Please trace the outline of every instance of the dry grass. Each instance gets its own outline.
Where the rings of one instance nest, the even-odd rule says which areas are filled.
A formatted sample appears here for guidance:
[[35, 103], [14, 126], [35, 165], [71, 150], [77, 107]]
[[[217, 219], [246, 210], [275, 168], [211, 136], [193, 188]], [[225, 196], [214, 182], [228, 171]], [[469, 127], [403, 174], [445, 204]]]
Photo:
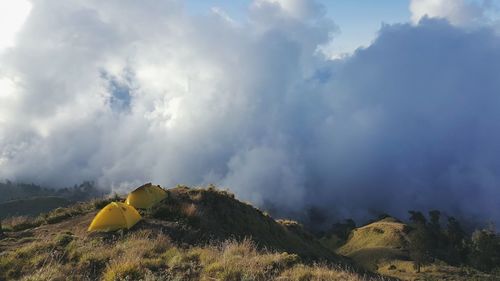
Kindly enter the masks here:
[[[377, 271], [380, 263], [387, 260], [408, 259], [407, 251], [408, 239], [406, 232], [407, 226], [400, 222], [394, 220], [390, 218], [387, 218], [356, 229], [352, 231], [350, 236], [346, 243], [337, 249], [337, 252], [351, 258], [358, 264], [371, 271]], [[332, 241], [323, 241], [327, 243]]]
[[190, 218], [198, 216], [198, 209], [195, 204], [191, 203], [189, 204], [183, 204], [181, 207], [181, 211], [186, 217]]
[[381, 220], [356, 229], [352, 232], [352, 236], [348, 240], [338, 251], [340, 253], [348, 256], [353, 253], [362, 249], [377, 248], [403, 249], [407, 248], [408, 242], [408, 238], [405, 232], [406, 225], [402, 223], [398, 222]]
[[286, 219], [277, 219], [276, 221], [280, 224], [287, 227], [302, 227], [302, 225], [298, 222], [294, 220]]
[[297, 254], [260, 250], [256, 247], [255, 243], [248, 239], [241, 241], [232, 240], [200, 247], [183, 248], [172, 244], [167, 236], [146, 230], [134, 232], [126, 234], [121, 238], [101, 236], [79, 237], [69, 233], [62, 232], [43, 241], [34, 241], [19, 248], [0, 255], [0, 280], [18, 279], [23, 280], [110, 280], [222, 280], [230, 281], [243, 280], [265, 281], [270, 280], [363, 280], [367, 279], [348, 271], [325, 265], [305, 265]]
[[233, 241], [226, 242], [221, 245], [205, 249], [198, 249], [197, 251], [200, 255], [200, 261], [203, 266], [202, 277], [207, 278], [213, 278], [219, 280], [270, 280], [278, 276], [281, 271], [301, 261], [297, 255], [285, 253], [263, 252], [258, 252], [254, 244], [249, 240], [245, 240], [240, 243]]
[[346, 270], [335, 268], [330, 267], [326, 265], [317, 265], [309, 266], [300, 264], [288, 269], [281, 273], [279, 277], [276, 278], [276, 280], [305, 281], [326, 281], [333, 280], [358, 281], [370, 279], [368, 277], [364, 277]]

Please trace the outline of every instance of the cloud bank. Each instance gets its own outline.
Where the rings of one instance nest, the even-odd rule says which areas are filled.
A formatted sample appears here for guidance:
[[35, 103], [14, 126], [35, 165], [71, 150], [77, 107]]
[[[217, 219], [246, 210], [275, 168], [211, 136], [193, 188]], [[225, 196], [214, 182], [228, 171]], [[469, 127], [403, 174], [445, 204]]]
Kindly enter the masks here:
[[466, 31], [443, 20], [423, 19], [418, 25], [402, 24], [383, 27], [373, 44], [341, 60], [328, 60], [317, 48], [329, 42], [337, 27], [325, 14], [322, 6], [305, 0], [257, 0], [250, 5], [246, 21], [233, 21], [220, 10], [210, 14], [194, 16], [185, 11], [181, 1], [70, 1], [34, 0], [30, 16], [20, 32], [15, 46], [0, 54], [0, 178], [64, 187], [85, 180], [95, 180], [102, 186], [127, 189], [147, 181], [169, 186], [182, 183], [195, 185], [213, 183], [230, 188], [240, 198], [262, 206], [268, 204], [298, 213], [312, 206], [324, 208], [333, 216], [363, 218], [380, 211], [403, 215], [409, 209], [439, 208], [452, 213], [500, 221], [500, 93], [500, 39], [488, 26]]

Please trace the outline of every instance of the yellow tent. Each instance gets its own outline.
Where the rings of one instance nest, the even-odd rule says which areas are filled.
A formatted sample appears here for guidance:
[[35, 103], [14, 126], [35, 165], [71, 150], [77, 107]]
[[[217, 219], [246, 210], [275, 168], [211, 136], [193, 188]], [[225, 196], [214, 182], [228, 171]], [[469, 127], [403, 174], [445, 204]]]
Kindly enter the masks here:
[[120, 202], [112, 202], [103, 208], [95, 217], [88, 229], [88, 231], [111, 231], [125, 228], [129, 229], [139, 221], [141, 220], [141, 216], [134, 207], [128, 205]]
[[158, 203], [162, 200], [167, 197], [167, 193], [164, 189], [159, 186], [148, 183], [136, 189], [129, 194], [126, 200], [126, 204], [133, 206], [140, 209], [145, 209], [150, 208]]

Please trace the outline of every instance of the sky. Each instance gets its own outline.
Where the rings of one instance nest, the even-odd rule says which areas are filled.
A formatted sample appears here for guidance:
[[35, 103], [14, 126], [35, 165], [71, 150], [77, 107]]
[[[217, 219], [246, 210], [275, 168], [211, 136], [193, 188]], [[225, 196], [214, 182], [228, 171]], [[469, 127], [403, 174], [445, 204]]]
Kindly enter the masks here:
[[[325, 13], [334, 20], [338, 27], [334, 41], [325, 49], [332, 57], [338, 57], [344, 54], [353, 52], [357, 48], [368, 45], [375, 37], [377, 32], [383, 23], [390, 23], [405, 22], [409, 20], [410, 16], [409, 5], [407, 1], [395, 0], [374, 1], [366, 0], [353, 1], [347, 0], [336, 0], [332, 1], [319, 1], [325, 8]], [[190, 0], [186, 1], [188, 9], [194, 13], [202, 14], [206, 13], [215, 7], [223, 9], [230, 17], [240, 20], [246, 17], [245, 12], [250, 4], [250, 0], [225, 1], [223, 0], [213, 1]]]
[[247, 1], [113, 0], [39, 0], [35, 1], [3, 0], [0, 4], [0, 133], [0, 179], [60, 187], [72, 186], [83, 181], [94, 181], [99, 186], [124, 193], [146, 182], [153, 182], [162, 186], [215, 184], [232, 191], [242, 200], [298, 218], [307, 218], [308, 210], [319, 207], [330, 217], [366, 219], [384, 211], [404, 218], [408, 209], [428, 210], [437, 208], [448, 214], [500, 224], [500, 95], [500, 26], [497, 1], [437, 0], [373, 1], [252, 0]]
[[[386, 24], [403, 23], [412, 20], [412, 13], [410, 5], [410, 1], [402, 0], [384, 0], [380, 1], [364, 0], [324, 0], [319, 2], [324, 6], [326, 15], [334, 20], [338, 28], [333, 41], [325, 49], [329, 55], [335, 58], [343, 55], [351, 53], [358, 48], [368, 46], [376, 36], [382, 24]], [[230, 17], [239, 20], [246, 18], [245, 12], [252, 1], [248, 0], [238, 0], [234, 1], [220, 0], [214, 1], [192, 0], [187, 0], [186, 5], [189, 11], [200, 14], [206, 13], [210, 11], [215, 7], [220, 8]], [[428, 11], [432, 13], [434, 3], [441, 2], [448, 6], [454, 6], [453, 2], [458, 3], [464, 3], [474, 5], [487, 5], [488, 1], [474, 0], [461, 0], [453, 1], [414, 1], [414, 3], [421, 2], [428, 5]], [[497, 16], [498, 11], [490, 8], [489, 12]]]
[[[359, 0], [355, 1], [347, 0], [330, 0], [317, 1], [322, 4], [328, 17], [334, 20], [338, 28], [335, 35], [335, 39], [324, 49], [331, 57], [336, 58], [351, 53], [358, 48], [368, 46], [375, 37], [382, 24], [390, 24], [407, 22], [412, 19], [412, 13], [409, 1], [401, 0], [387, 0], [381, 1]], [[0, 33], [0, 48], [4, 48], [12, 45], [17, 31], [30, 11], [30, 5], [28, 0], [5, 0], [0, 3], [1, 26]], [[215, 9], [220, 9], [231, 18], [240, 21], [246, 19], [246, 12], [252, 1], [248, 0], [237, 0], [233, 1], [221, 0], [206, 1], [202, 0], [186, 0], [184, 5], [189, 13], [198, 14], [205, 14], [210, 13]], [[461, 2], [478, 5], [492, 5], [493, 1], [467, 0], [458, 0]], [[493, 18], [498, 18], [498, 10], [490, 9]], [[437, 2], [447, 2], [445, 1], [419, 1], [428, 3]], [[446, 4], [452, 6], [454, 4]]]

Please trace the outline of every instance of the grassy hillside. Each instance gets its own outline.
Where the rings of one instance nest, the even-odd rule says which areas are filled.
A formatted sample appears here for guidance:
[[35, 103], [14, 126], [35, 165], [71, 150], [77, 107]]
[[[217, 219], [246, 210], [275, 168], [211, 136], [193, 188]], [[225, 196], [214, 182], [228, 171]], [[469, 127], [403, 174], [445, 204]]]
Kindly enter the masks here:
[[18, 279], [23, 280], [127, 280], [339, 280], [367, 280], [376, 279], [345, 270], [345, 260], [324, 247], [297, 223], [292, 221], [276, 221], [252, 206], [236, 200], [232, 194], [214, 189], [193, 189], [179, 187], [170, 190], [167, 199], [155, 208], [142, 212], [144, 219], [130, 230], [111, 233], [88, 233], [86, 229], [99, 209], [111, 200], [95, 200], [58, 209], [35, 218], [11, 218], [4, 221], [7, 237], [0, 240], [0, 280]]
[[[111, 201], [124, 201], [123, 197], [91, 200], [56, 209], [35, 217], [9, 217], [1, 222], [6, 235], [0, 239], [0, 280], [214, 280], [388, 280], [394, 278], [405, 280], [500, 280], [500, 277], [484, 274], [472, 269], [449, 266], [437, 260], [423, 267], [421, 273], [416, 273], [408, 254], [409, 226], [393, 218], [386, 218], [346, 232], [347, 241], [332, 236], [320, 242], [297, 222], [289, 220], [276, 220], [249, 204], [239, 201], [230, 193], [213, 188], [199, 189], [177, 187], [169, 190], [167, 198], [152, 209], [140, 211], [144, 219], [130, 229], [107, 233], [88, 233], [87, 228], [97, 212]], [[365, 274], [369, 271], [387, 276], [383, 278], [375, 274]], [[356, 270], [362, 267], [364, 271]]]
[[373, 270], [377, 270], [377, 265], [381, 260], [388, 259], [408, 259], [408, 227], [403, 223], [393, 218], [389, 217], [353, 230], [347, 242], [336, 251], [343, 255], [353, 258], [356, 262], [369, 269]]
[[404, 280], [500, 280], [500, 277], [484, 274], [469, 268], [461, 268], [450, 266], [442, 262], [437, 260], [423, 267], [421, 273], [416, 273], [409, 255], [409, 227], [400, 221], [390, 217], [383, 219], [355, 229], [351, 233], [348, 240], [335, 251], [340, 254], [351, 258], [358, 264], [365, 268], [383, 275], [393, 277]]
[[201, 246], [184, 247], [173, 243], [168, 235], [146, 230], [137, 230], [115, 237], [75, 234], [67, 231], [52, 234], [44, 238], [38, 237], [20, 239], [21, 246], [6, 252], [0, 257], [0, 278], [6, 279], [38, 280], [73, 280], [237, 280], [368, 280], [359, 275], [339, 268], [326, 265], [305, 264], [298, 255], [290, 253], [258, 250], [251, 240], [238, 241], [234, 240]]
[[286, 220], [275, 220], [261, 211], [248, 204], [236, 200], [232, 194], [214, 189], [190, 189], [183, 186], [169, 190], [169, 197], [160, 205], [146, 213], [144, 216], [159, 220], [175, 221], [182, 225], [186, 231], [179, 237], [183, 242], [191, 244], [203, 244], [213, 240], [221, 241], [234, 238], [241, 240], [246, 237], [251, 237], [256, 241], [257, 246], [296, 253], [303, 257], [333, 261], [339, 260], [339, 256], [321, 245], [315, 237], [305, 231], [297, 222]]

